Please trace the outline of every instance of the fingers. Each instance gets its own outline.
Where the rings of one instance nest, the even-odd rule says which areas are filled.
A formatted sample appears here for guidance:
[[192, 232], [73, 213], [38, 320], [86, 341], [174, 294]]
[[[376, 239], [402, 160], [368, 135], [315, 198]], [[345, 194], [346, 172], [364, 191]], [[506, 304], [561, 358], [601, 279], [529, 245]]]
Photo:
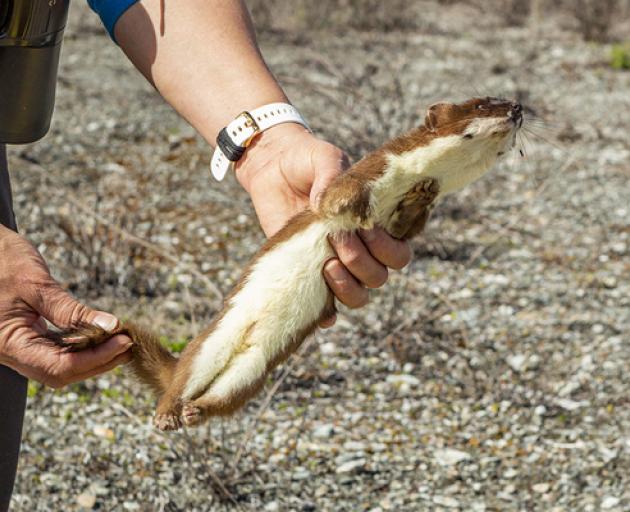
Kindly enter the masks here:
[[367, 289], [358, 281], [354, 277], [342, 264], [338, 259], [330, 259], [324, 266], [324, 276], [333, 293], [343, 304], [352, 309], [360, 308], [368, 303], [369, 297]]
[[94, 310], [80, 303], [70, 295], [57, 283], [51, 278], [49, 282], [43, 283], [33, 289], [31, 293], [26, 293], [24, 298], [35, 311], [59, 328], [64, 329], [75, 328], [83, 324], [97, 325], [107, 331], [111, 331], [117, 328], [119, 323], [116, 317], [108, 313]]
[[409, 263], [411, 257], [411, 253], [408, 242], [396, 239], [387, 234], [382, 228], [375, 228], [370, 230], [360, 230], [359, 235], [360, 237], [376, 260], [388, 267], [393, 269], [400, 270]]
[[321, 329], [326, 329], [332, 327], [336, 322], [337, 318], [336, 314], [333, 314], [333, 315], [320, 321], [318, 325]]
[[64, 384], [65, 385], [85, 380], [107, 372], [122, 364], [128, 363], [131, 359], [131, 353], [128, 349], [127, 351], [115, 357], [114, 359], [102, 366], [91, 370], [83, 374], [72, 376], [69, 381]]
[[369, 300], [368, 288], [377, 288], [383, 285], [388, 277], [387, 267], [398, 269], [403, 268], [410, 260], [410, 251], [407, 243], [393, 238], [380, 228], [376, 228], [368, 231], [362, 231], [358, 234], [350, 233], [338, 238], [331, 238], [330, 242], [339, 258], [329, 260], [324, 266], [324, 277], [335, 296], [345, 305], [350, 308], [358, 308], [364, 306]]
[[49, 360], [46, 365], [46, 375], [44, 383], [54, 388], [58, 388], [104, 372], [127, 360], [131, 357], [129, 350], [132, 343], [129, 337], [122, 335], [118, 335], [95, 347], [77, 352], [51, 352], [45, 355]]
[[331, 243], [339, 259], [358, 281], [369, 288], [377, 288], [383, 285], [387, 281], [388, 273], [386, 266], [379, 262], [370, 252], [359, 236], [355, 233], [347, 233], [338, 238], [332, 238]]

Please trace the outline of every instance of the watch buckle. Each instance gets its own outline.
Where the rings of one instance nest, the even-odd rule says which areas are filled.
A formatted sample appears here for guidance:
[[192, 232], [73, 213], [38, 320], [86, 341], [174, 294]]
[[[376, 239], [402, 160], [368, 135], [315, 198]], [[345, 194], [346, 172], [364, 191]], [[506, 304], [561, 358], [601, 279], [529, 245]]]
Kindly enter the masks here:
[[254, 129], [250, 137], [243, 143], [245, 147], [248, 147], [251, 142], [256, 134], [257, 134], [261, 131], [259, 126], [253, 116], [247, 111], [243, 111], [236, 117], [241, 117], [241, 116], [245, 118], [245, 127]]

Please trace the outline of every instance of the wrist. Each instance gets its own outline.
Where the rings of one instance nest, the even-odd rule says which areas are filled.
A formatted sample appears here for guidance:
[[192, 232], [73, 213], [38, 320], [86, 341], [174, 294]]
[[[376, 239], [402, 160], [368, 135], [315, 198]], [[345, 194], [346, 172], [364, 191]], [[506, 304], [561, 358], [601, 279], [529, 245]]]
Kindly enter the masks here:
[[280, 169], [280, 159], [286, 154], [297, 147], [303, 147], [310, 141], [317, 138], [303, 126], [297, 123], [284, 123], [272, 127], [264, 131], [255, 137], [245, 151], [242, 157], [235, 165], [235, 175], [237, 180], [246, 191], [251, 194], [252, 183], [262, 172], [272, 172]]

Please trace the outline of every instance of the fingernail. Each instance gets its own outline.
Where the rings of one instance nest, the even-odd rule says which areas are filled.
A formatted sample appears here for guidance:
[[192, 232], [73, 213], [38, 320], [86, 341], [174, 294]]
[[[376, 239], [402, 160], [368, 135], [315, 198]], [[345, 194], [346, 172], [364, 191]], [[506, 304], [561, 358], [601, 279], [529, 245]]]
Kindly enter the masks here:
[[117, 335], [109, 340], [110, 342], [115, 343], [117, 353], [119, 354], [123, 353], [127, 351], [131, 348], [133, 344], [132, 340], [125, 336]]
[[104, 313], [98, 313], [94, 319], [92, 323], [97, 326], [109, 332], [114, 330], [118, 325], [118, 319], [112, 315]]
[[342, 281], [346, 279], [346, 274], [345, 270], [339, 261], [334, 261], [328, 265], [326, 269], [326, 272], [330, 278], [337, 282]]

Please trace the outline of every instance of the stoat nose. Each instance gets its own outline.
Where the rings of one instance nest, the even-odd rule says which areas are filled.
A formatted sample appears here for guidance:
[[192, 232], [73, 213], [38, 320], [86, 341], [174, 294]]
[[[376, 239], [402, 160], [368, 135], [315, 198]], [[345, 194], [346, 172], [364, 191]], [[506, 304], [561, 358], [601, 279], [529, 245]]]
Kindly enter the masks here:
[[522, 124], [523, 116], [523, 106], [519, 103], [513, 103], [508, 113], [508, 117], [516, 124], [520, 126]]
[[510, 117], [517, 119], [518, 119], [522, 117], [523, 109], [521, 104], [519, 103], [513, 103], [509, 113]]

